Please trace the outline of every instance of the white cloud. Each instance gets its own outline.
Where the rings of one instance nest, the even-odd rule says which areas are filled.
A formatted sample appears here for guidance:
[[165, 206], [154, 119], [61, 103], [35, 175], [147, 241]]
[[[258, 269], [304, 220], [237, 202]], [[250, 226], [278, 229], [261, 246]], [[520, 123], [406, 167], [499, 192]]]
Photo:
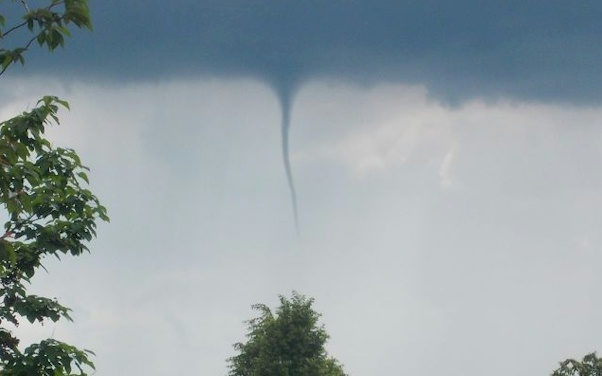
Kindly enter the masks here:
[[[360, 88], [315, 82], [302, 89], [294, 106], [291, 145], [300, 206], [301, 242], [296, 239], [281, 158], [277, 99], [263, 86], [251, 81], [191, 81], [109, 87], [77, 83], [68, 88], [53, 83], [48, 87], [71, 101], [73, 110], [64, 116], [64, 124], [51, 133], [59, 143], [75, 147], [91, 167], [92, 188], [109, 208], [113, 223], [103, 227], [90, 255], [49, 265], [50, 272], [33, 281], [37, 292], [56, 296], [74, 309], [76, 323], [57, 326], [57, 338], [72, 338], [97, 352], [98, 375], [123, 374], [162, 375], [175, 365], [204, 375], [224, 374], [232, 343], [244, 339], [243, 320], [251, 317], [250, 303], [274, 303], [277, 295], [295, 289], [314, 297], [332, 338], [330, 349], [353, 375], [394, 374], [402, 368], [414, 376], [441, 373], [441, 363], [454, 376], [548, 373], [562, 357], [595, 349], [602, 334], [597, 318], [602, 312], [596, 293], [601, 278], [596, 267], [602, 260], [594, 248], [601, 242], [602, 180], [597, 161], [602, 158], [601, 109], [523, 103], [474, 101], [455, 108], [432, 101], [421, 87], [387, 86]], [[13, 113], [37, 98], [39, 86], [25, 82], [0, 113]], [[475, 358], [501, 367], [488, 370], [466, 367]], [[431, 362], [435, 352], [441, 361]]]
[[303, 144], [300, 151], [295, 152], [296, 160], [301, 162], [323, 157], [330, 158], [345, 164], [357, 177], [368, 176], [374, 172], [383, 172], [404, 164], [418, 161], [438, 164], [445, 155], [452, 141], [446, 111], [431, 101], [423, 87], [413, 86], [380, 86], [365, 90], [344, 86], [329, 86], [316, 83], [307, 87], [301, 92], [295, 105], [297, 109], [302, 108], [312, 108], [310, 112], [301, 112], [294, 122], [296, 133], [301, 133], [300, 137], [303, 143], [306, 133], [322, 133], [324, 137], [312, 139], [312, 143]]
[[[564, 169], [568, 160], [581, 155], [584, 163], [589, 163], [588, 158], [597, 158], [598, 143], [586, 135], [595, 131], [602, 112], [601, 108], [581, 108], [568, 105], [559, 105], [505, 101], [487, 102], [476, 100], [457, 107], [449, 107], [431, 99], [421, 87], [381, 86], [363, 90], [346, 86], [328, 86], [315, 83], [302, 91], [296, 104], [299, 113], [294, 123], [294, 133], [301, 133], [299, 140], [293, 137], [293, 145], [298, 144], [294, 156], [298, 164], [323, 163], [328, 160], [342, 164], [356, 177], [370, 178], [377, 174], [387, 174], [409, 165], [437, 166], [431, 172], [439, 176], [441, 187], [448, 187], [452, 182], [451, 169], [457, 170], [453, 176], [453, 183], [465, 186], [463, 179], [468, 179], [468, 187], [488, 181], [474, 182], [475, 171], [483, 172], [482, 176], [500, 187], [527, 180], [543, 189], [546, 183], [556, 184], [554, 169]], [[502, 166], [510, 167], [495, 178], [484, 170], [494, 171]], [[303, 113], [299, 108], [312, 109], [308, 114]], [[323, 136], [310, 139], [306, 134]], [[579, 150], [575, 156], [574, 147]], [[571, 172], [580, 175], [579, 170]], [[582, 180], [586, 176], [575, 177]]]

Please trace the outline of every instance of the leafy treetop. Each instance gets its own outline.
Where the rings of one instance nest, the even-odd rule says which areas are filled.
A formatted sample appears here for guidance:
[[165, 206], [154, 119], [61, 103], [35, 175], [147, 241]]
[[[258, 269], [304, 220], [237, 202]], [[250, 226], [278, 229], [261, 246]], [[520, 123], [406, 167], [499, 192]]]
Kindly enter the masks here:
[[248, 327], [247, 342], [233, 345], [239, 354], [229, 359], [230, 376], [345, 376], [341, 365], [333, 358], [329, 357], [324, 347], [328, 337], [324, 327], [318, 324], [320, 315], [312, 309], [313, 299], [309, 299], [293, 291], [292, 297], [288, 299], [279, 295], [280, 305], [274, 314], [266, 305], [257, 304], [252, 307], [260, 313], [259, 317], [247, 321]]
[[602, 358], [597, 357], [596, 353], [591, 353], [587, 355], [580, 361], [573, 359], [568, 359], [560, 363], [560, 367], [552, 373], [552, 376], [602, 376]]

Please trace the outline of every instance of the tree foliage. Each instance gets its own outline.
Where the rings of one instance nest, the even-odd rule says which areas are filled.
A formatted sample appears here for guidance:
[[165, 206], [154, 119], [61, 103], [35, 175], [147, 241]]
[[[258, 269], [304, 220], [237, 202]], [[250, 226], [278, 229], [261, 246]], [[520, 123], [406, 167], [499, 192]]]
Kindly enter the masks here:
[[[70, 320], [69, 309], [54, 299], [28, 294], [27, 287], [48, 256], [77, 255], [89, 250], [86, 245], [96, 234], [96, 223], [98, 219], [108, 221], [106, 210], [91, 191], [85, 188], [88, 181], [87, 170], [74, 150], [54, 147], [45, 137], [45, 130], [50, 124], [59, 124], [58, 111], [60, 107], [69, 108], [68, 103], [54, 96], [46, 96], [38, 101], [36, 108], [0, 123], [0, 204], [5, 210], [4, 233], [0, 232], [0, 375], [21, 376], [37, 376], [86, 375], [86, 369], [94, 368], [89, 356], [90, 352], [53, 339], [48, 339], [30, 345], [23, 349], [10, 326], [18, 326], [26, 320], [33, 323], [55, 322], [62, 318]], [[52, 50], [64, 45], [65, 37], [71, 34], [68, 26], [91, 29], [87, 0], [38, 0], [43, 6], [32, 9], [25, 0], [11, 0], [0, 16], [0, 76], [15, 62], [25, 63], [24, 55], [34, 43]], [[21, 11], [16, 13], [17, 5]], [[13, 43], [10, 47], [8, 39]]]
[[229, 359], [230, 376], [345, 376], [341, 365], [333, 358], [329, 357], [324, 347], [328, 337], [324, 327], [318, 324], [320, 315], [312, 309], [313, 299], [309, 299], [293, 291], [292, 297], [288, 299], [283, 296], [279, 296], [280, 304], [274, 314], [267, 305], [257, 304], [252, 307], [260, 312], [259, 316], [248, 321], [247, 343], [237, 343], [233, 346], [239, 354]]
[[[36, 5], [41, 2], [43, 6], [31, 8], [26, 0], [9, 0], [8, 2], [13, 4], [13, 8], [5, 8], [0, 16], [0, 76], [15, 62], [25, 64], [25, 54], [35, 43], [51, 51], [64, 45], [65, 37], [71, 36], [70, 25], [78, 28], [91, 29], [92, 25], [87, 0], [55, 0], [35, 1]], [[23, 12], [15, 10], [15, 5], [19, 6]], [[7, 2], [0, 0], [0, 4]]]
[[552, 373], [552, 376], [602, 376], [602, 358], [597, 357], [595, 352], [587, 355], [580, 361], [573, 359], [568, 359], [560, 363], [560, 367]]

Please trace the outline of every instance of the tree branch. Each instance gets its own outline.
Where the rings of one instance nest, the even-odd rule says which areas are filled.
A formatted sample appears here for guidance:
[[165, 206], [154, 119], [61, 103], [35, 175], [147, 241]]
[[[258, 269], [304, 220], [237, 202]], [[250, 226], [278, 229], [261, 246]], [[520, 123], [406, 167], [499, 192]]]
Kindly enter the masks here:
[[9, 29], [4, 33], [0, 36], [0, 39], [4, 39], [5, 37], [6, 36], [12, 32], [26, 25], [27, 23], [27, 21], [25, 21], [21, 23], [12, 27]]
[[[0, 35], [0, 40], [5, 38], [7, 35], [16, 30], [26, 25], [27, 25], [27, 21], [23, 21], [23, 22], [12, 27], [5, 32]], [[50, 10], [55, 7], [64, 3], [64, 0], [50, 5], [41, 9]], [[27, 10], [27, 12], [30, 12], [29, 8], [28, 8], [26, 3], [22, 0], [20, 1], [23, 3]]]
[[24, 7], [27, 12], [29, 12], [30, 11], [28, 6], [26, 2], [24, 1], [26, 0], [20, 0]]
[[[26, 52], [34, 41], [37, 39], [37, 35], [33, 37], [32, 37], [25, 46], [24, 48], [23, 46], [21, 53]], [[1, 77], [12, 64], [12, 62], [7, 65], [1, 70], [0, 71], [0, 75]]]

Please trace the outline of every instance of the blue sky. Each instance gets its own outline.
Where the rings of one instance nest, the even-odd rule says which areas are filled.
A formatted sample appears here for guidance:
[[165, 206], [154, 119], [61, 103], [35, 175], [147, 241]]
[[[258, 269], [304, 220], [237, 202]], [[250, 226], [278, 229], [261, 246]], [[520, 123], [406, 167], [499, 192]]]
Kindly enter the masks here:
[[[232, 343], [242, 340], [253, 303], [276, 304], [277, 296], [295, 290], [313, 297], [331, 338], [328, 348], [351, 375], [397, 374], [506, 375], [549, 374], [561, 359], [601, 349], [600, 261], [602, 196], [600, 106], [597, 89], [601, 83], [600, 4], [596, 2], [551, 2], [427, 1], [178, 1], [92, 2], [94, 33], [76, 33], [64, 51], [32, 53], [26, 66], [2, 77], [0, 115], [5, 118], [35, 104], [37, 97], [51, 92], [69, 100], [73, 108], [50, 134], [55, 143], [75, 148], [91, 168], [92, 187], [110, 210], [112, 223], [101, 228], [91, 255], [58, 263], [49, 260], [49, 274], [40, 275], [31, 288], [58, 298], [75, 310], [75, 323], [19, 328], [27, 339], [52, 335], [95, 350], [99, 376], [118, 374], [227, 374], [225, 359], [233, 354]], [[281, 153], [281, 101], [277, 96], [291, 96], [290, 158], [298, 196], [300, 237], [296, 235]]]

